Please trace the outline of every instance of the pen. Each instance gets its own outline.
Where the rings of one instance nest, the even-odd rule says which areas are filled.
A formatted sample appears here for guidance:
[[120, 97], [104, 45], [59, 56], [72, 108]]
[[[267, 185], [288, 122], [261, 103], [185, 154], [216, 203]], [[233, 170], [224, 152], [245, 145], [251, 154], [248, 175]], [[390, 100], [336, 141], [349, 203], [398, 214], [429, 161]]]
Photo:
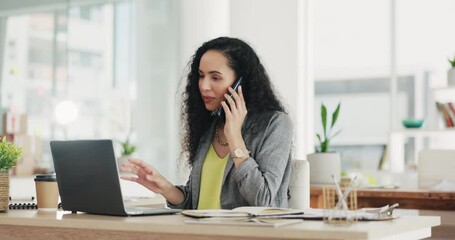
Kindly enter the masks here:
[[[351, 181], [343, 194], [342, 199], [338, 201], [337, 206], [336, 204], [335, 208], [338, 208], [340, 204], [344, 204], [343, 205], [344, 208], [346, 205], [346, 201], [345, 201], [347, 197], [352, 189], [357, 179], [357, 174]], [[339, 202], [342, 201], [341, 203]], [[338, 187], [339, 189], [339, 186]]]
[[333, 173], [332, 175], [331, 175], [335, 185], [337, 194], [338, 196], [338, 202], [335, 207], [336, 210], [339, 206], [340, 201], [342, 201], [343, 208], [344, 210], [348, 210], [347, 204], [343, 198], [343, 194], [337, 180], [334, 175]]

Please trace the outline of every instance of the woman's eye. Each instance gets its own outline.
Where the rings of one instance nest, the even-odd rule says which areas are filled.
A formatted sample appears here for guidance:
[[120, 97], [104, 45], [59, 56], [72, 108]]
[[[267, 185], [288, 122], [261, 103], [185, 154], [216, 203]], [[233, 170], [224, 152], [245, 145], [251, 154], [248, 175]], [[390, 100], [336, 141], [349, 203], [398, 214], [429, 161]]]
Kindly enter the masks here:
[[211, 78], [214, 80], [219, 80], [221, 78], [217, 77], [215, 77], [215, 76]]
[[205, 77], [203, 75], [199, 75], [199, 79], [203, 79]]

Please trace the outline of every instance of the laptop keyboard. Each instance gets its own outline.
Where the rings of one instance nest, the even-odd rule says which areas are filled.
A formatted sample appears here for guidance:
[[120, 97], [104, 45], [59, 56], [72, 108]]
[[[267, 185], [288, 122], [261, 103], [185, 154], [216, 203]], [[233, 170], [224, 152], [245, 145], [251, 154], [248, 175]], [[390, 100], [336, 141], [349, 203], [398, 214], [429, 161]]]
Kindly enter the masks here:
[[146, 213], [148, 211], [152, 211], [157, 210], [153, 208], [141, 207], [128, 207], [126, 208], [125, 209], [126, 213], [134, 215], [138, 215]]
[[144, 214], [144, 211], [139, 211], [128, 209], [126, 211], [127, 214], [132, 215], [140, 215]]
[[169, 209], [162, 207], [158, 208], [148, 207], [128, 207], [124, 209], [128, 215], [146, 215], [165, 214], [169, 214], [178, 212], [181, 210]]

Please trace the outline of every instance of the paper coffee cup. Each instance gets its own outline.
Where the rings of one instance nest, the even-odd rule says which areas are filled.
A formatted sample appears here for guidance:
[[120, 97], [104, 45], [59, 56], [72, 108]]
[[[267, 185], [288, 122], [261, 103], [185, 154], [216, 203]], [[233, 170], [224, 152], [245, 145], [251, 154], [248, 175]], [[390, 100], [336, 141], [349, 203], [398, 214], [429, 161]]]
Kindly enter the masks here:
[[45, 174], [41, 175], [36, 175], [35, 180], [34, 178], [35, 183], [37, 200], [37, 205], [38, 209], [43, 208], [50, 208], [57, 209], [58, 205], [58, 200], [59, 196], [58, 187], [57, 183], [56, 176], [52, 174]]

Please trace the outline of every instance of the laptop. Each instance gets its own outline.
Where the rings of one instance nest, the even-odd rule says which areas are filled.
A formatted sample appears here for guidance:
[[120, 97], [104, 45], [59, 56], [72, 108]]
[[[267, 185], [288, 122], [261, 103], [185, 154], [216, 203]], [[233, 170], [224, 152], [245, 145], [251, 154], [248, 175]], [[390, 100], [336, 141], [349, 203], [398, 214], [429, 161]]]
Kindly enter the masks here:
[[88, 213], [97, 214], [120, 216], [153, 215], [170, 214], [182, 211], [177, 209], [142, 207], [131, 207], [125, 208], [124, 202], [121, 191], [119, 174], [114, 151], [112, 140], [75, 140], [73, 141], [51, 141], [50, 145], [56, 174], [59, 191], [63, 210], [75, 212], [79, 211]]

